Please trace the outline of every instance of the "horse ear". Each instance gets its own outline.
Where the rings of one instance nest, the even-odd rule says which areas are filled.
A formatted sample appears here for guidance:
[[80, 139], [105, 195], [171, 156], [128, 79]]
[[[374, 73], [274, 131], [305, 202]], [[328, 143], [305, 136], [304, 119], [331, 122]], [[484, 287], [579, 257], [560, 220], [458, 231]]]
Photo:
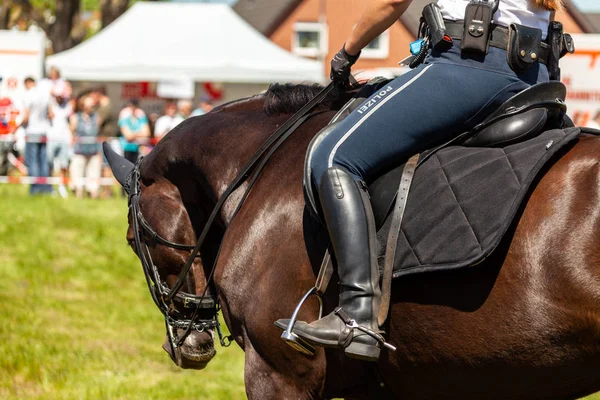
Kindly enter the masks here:
[[113, 173], [118, 182], [124, 187], [128, 186], [127, 182], [127, 178], [133, 169], [135, 165], [123, 157], [114, 152], [108, 143], [104, 142], [102, 146], [104, 154]]

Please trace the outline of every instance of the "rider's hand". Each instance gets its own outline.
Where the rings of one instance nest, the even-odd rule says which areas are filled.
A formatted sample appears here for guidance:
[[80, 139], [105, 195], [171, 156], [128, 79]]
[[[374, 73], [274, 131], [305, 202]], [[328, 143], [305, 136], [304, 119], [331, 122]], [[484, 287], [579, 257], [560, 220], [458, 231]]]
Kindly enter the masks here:
[[346, 52], [344, 46], [333, 58], [331, 62], [331, 72], [330, 76], [336, 85], [337, 86], [344, 86], [347, 82], [350, 75], [351, 68], [358, 59], [360, 55], [360, 51], [357, 55], [352, 56]]

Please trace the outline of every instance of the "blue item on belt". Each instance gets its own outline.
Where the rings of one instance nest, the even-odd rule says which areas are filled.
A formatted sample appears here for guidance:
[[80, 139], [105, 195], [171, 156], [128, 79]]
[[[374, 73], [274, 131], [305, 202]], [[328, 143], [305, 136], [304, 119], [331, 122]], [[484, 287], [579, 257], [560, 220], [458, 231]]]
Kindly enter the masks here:
[[425, 43], [425, 40], [423, 39], [418, 39], [410, 44], [410, 51], [412, 55], [417, 56], [421, 51]]

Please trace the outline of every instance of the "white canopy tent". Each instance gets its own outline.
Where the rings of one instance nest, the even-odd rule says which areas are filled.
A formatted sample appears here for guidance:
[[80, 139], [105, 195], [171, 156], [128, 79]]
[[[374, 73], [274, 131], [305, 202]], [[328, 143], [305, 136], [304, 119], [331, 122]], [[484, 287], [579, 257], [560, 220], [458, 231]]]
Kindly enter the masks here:
[[278, 47], [249, 25], [228, 6], [221, 4], [160, 2], [137, 2], [123, 15], [96, 35], [74, 48], [47, 58], [47, 66], [57, 66], [66, 79], [82, 81], [102, 81], [125, 82], [183, 80], [239, 83], [298, 82], [302, 81], [323, 82], [323, 69], [321, 63], [296, 56]]

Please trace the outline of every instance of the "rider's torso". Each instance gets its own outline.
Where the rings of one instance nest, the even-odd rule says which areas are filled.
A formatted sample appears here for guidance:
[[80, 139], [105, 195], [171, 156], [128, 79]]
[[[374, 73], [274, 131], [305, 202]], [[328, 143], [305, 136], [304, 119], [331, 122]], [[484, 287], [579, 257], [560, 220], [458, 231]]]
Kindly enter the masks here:
[[[544, 32], [544, 37], [548, 27], [550, 15], [549, 11], [535, 7], [527, 0], [500, 0], [499, 8], [493, 17], [495, 23], [504, 26], [508, 26], [512, 23], [518, 24], [540, 29]], [[465, 8], [470, 0], [438, 0], [437, 3], [441, 10], [444, 18], [450, 20], [464, 20]]]

